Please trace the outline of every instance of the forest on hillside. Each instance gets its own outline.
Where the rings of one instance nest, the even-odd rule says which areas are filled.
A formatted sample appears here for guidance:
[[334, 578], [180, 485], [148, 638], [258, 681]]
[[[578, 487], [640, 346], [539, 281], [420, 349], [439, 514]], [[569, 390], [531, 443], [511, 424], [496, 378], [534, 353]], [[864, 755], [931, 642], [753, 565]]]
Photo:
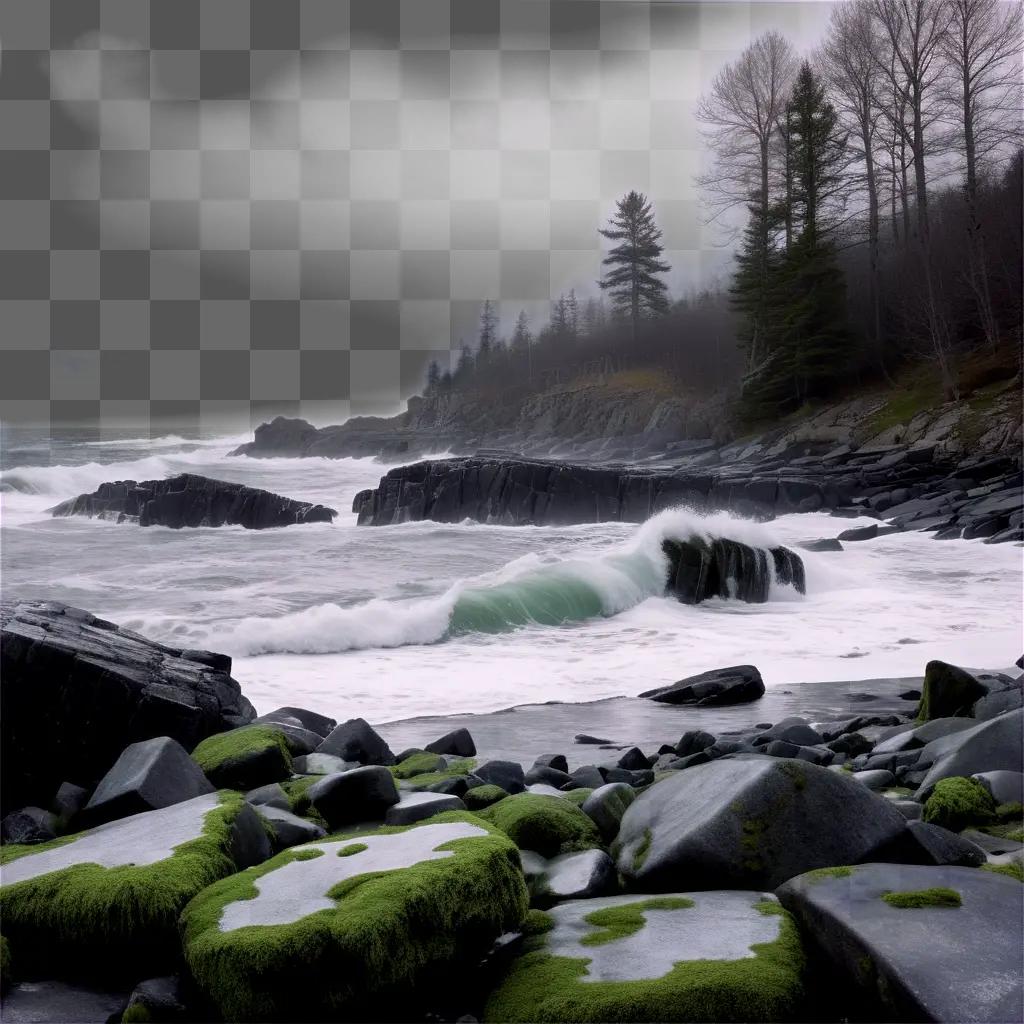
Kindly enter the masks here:
[[501, 336], [494, 302], [483, 302], [478, 337], [462, 344], [450, 369], [431, 364], [425, 392], [535, 392], [576, 376], [641, 368], [667, 373], [684, 389], [735, 393], [741, 414], [752, 420], [778, 415], [868, 381], [889, 381], [903, 365], [926, 362], [937, 368], [945, 398], [959, 398], [961, 362], [982, 352], [995, 371], [1011, 375], [1019, 368], [1021, 342], [1022, 188], [1021, 4], [1003, 0], [849, 0], [834, 7], [826, 36], [814, 52], [801, 55], [781, 32], [766, 32], [718, 74], [696, 109], [713, 166], [699, 181], [707, 221], [743, 222], [728, 286], [673, 298], [667, 292], [656, 208], [635, 190], [620, 199], [608, 224], [594, 228], [609, 240], [598, 297], [566, 294], [553, 301], [550, 322], [535, 326], [521, 313], [509, 338]]

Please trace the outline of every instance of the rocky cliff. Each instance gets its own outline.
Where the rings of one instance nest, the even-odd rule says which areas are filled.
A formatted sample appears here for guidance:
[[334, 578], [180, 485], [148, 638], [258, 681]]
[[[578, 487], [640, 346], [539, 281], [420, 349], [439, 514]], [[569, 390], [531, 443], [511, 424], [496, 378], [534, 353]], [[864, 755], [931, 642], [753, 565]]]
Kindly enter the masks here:
[[773, 456], [805, 443], [824, 450], [840, 445], [863, 448], [918, 445], [932, 446], [940, 456], [955, 462], [969, 455], [1019, 454], [1022, 443], [1019, 377], [979, 389], [962, 401], [943, 403], [905, 389], [871, 392], [812, 411], [802, 410], [781, 422], [760, 425], [747, 443], [738, 442], [727, 394], [705, 397], [677, 392], [654, 376], [620, 375], [606, 379], [577, 382], [531, 394], [513, 390], [504, 394], [472, 397], [450, 393], [409, 399], [407, 411], [392, 418], [358, 417], [339, 425], [319, 429], [302, 420], [279, 418], [256, 429], [254, 440], [232, 453], [254, 457], [276, 456], [377, 457], [389, 462], [444, 452], [469, 455], [483, 449], [533, 457], [551, 457], [578, 461], [635, 460], [689, 455], [697, 448], [735, 444], [737, 453], [756, 448]]

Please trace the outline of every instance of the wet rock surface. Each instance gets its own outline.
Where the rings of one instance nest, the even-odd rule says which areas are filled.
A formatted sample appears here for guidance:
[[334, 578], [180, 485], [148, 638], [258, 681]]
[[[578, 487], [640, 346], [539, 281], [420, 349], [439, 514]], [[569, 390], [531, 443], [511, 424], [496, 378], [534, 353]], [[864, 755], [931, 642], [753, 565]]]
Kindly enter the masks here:
[[[931, 867], [869, 863], [836, 874], [812, 874], [793, 879], [777, 891], [781, 902], [797, 917], [810, 944], [818, 949], [835, 969], [866, 995], [874, 1019], [981, 1022], [1014, 1021], [1024, 1018], [1020, 977], [1020, 955], [1024, 917], [1024, 886], [1010, 878], [965, 867]], [[886, 894], [920, 894], [913, 906], [895, 906], [885, 901]], [[929, 901], [925, 894], [940, 890], [952, 893], [951, 906]]]
[[[641, 522], [665, 508], [681, 505], [699, 511], [728, 510], [743, 516], [765, 519], [794, 512], [828, 510], [842, 516], [883, 518], [885, 524], [852, 528], [846, 540], [870, 543], [898, 530], [942, 531], [943, 537], [981, 538], [994, 543], [1024, 539], [1021, 461], [1013, 454], [950, 460], [934, 450], [917, 450], [915, 458], [892, 462], [893, 450], [869, 449], [812, 453], [813, 445], [796, 445], [778, 452], [757, 444], [707, 451], [685, 458], [662, 458], [635, 465], [574, 463], [519, 457], [468, 456], [408, 464], [388, 471], [375, 489], [359, 492], [352, 507], [362, 525], [381, 525], [418, 520], [457, 522], [466, 519], [507, 524], [555, 525], [608, 521]], [[971, 493], [982, 482], [984, 493]]]
[[138, 482], [131, 480], [104, 483], [94, 492], [83, 494], [59, 504], [50, 510], [53, 517], [78, 516], [95, 517], [145, 526], [164, 526], [177, 529], [237, 525], [250, 529], [261, 529], [317, 522], [331, 522], [338, 512], [319, 504], [298, 501], [264, 490], [192, 474], [183, 474], [166, 479]]
[[[0, 692], [4, 711], [0, 726], [4, 808], [49, 803], [62, 781], [92, 787], [113, 765], [128, 743], [160, 736], [171, 737], [189, 751], [204, 737], [250, 721], [256, 714], [231, 675], [231, 659], [225, 655], [170, 647], [153, 641], [79, 609], [58, 602], [24, 601], [0, 605]], [[48, 738], [46, 758], [36, 757], [43, 726]]]

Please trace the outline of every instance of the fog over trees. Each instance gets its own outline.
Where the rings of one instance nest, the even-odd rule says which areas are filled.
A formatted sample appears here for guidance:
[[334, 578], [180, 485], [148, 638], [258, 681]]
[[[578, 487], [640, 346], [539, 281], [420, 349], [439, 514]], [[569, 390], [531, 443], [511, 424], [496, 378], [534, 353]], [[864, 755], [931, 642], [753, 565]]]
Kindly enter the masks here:
[[814, 52], [799, 54], [781, 32], [766, 32], [718, 74], [696, 109], [712, 163], [698, 181], [708, 221], [744, 222], [728, 286], [672, 299], [666, 291], [656, 208], [637, 190], [620, 199], [609, 223], [594, 228], [611, 241], [596, 294], [580, 298], [573, 292], [556, 298], [547, 324], [534, 324], [521, 312], [510, 339], [500, 338], [494, 303], [484, 302], [478, 338], [463, 342], [454, 370], [430, 367], [427, 391], [537, 390], [589, 373], [641, 367], [670, 373], [682, 388], [705, 392], [728, 389], [751, 419], [787, 413], [809, 400], [828, 398], [855, 382], [890, 381], [899, 368], [924, 360], [937, 366], [946, 398], [960, 397], [959, 365], [980, 355], [1010, 373], [1019, 366], [1021, 342], [1022, 190], [1021, 4], [1002, 0], [849, 0], [834, 7], [826, 36]]

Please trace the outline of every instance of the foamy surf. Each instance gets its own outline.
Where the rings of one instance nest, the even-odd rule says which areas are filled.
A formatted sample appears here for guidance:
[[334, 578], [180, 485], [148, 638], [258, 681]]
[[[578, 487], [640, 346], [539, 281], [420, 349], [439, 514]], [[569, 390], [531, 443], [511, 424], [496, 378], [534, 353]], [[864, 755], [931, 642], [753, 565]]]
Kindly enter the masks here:
[[[216, 639], [228, 652], [240, 656], [266, 654], [323, 654], [436, 643], [455, 637], [506, 633], [529, 626], [556, 627], [613, 617], [665, 592], [668, 563], [661, 544], [667, 538], [732, 539], [767, 551], [777, 543], [763, 526], [719, 513], [707, 517], [677, 509], [664, 511], [640, 526], [627, 541], [585, 556], [544, 561], [528, 554], [494, 572], [456, 582], [443, 593], [429, 598], [405, 600], [375, 600], [349, 607], [328, 602], [276, 617], [250, 617], [237, 622], [226, 634], [221, 631]], [[772, 578], [769, 595], [792, 599], [796, 591]]]

